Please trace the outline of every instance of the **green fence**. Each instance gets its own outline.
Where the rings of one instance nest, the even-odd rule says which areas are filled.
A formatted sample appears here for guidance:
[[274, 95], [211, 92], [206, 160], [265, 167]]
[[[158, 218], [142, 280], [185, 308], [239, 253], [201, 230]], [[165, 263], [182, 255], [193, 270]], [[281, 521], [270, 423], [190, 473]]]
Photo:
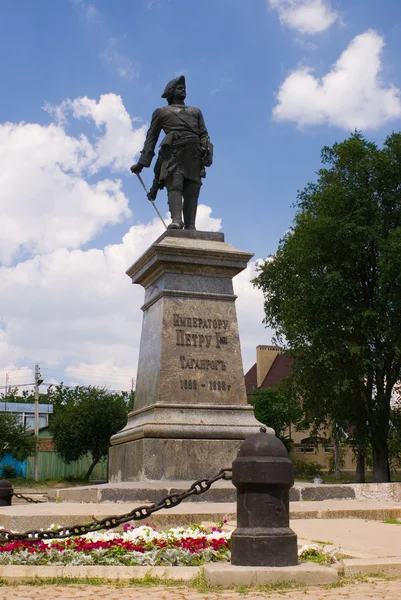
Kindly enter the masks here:
[[[84, 478], [92, 461], [89, 455], [78, 461], [68, 464], [63, 461], [55, 451], [39, 451], [39, 479], [53, 479], [70, 477], [79, 478]], [[91, 475], [91, 479], [98, 479], [103, 480], [107, 479], [107, 457], [96, 465]], [[27, 467], [26, 478], [34, 478], [34, 457], [32, 456], [27, 459]]]

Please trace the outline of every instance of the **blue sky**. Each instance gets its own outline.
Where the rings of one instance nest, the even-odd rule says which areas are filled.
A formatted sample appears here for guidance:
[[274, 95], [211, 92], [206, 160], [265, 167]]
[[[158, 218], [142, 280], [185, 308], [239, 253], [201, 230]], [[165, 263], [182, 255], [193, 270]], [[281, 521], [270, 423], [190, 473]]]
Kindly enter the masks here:
[[[380, 144], [388, 133], [399, 128], [401, 120], [401, 70], [400, 66], [401, 6], [398, 0], [256, 0], [241, 2], [237, 0], [121, 0], [113, 3], [106, 0], [15, 0], [3, 2], [0, 32], [2, 94], [0, 98], [0, 137], [4, 168], [0, 201], [3, 237], [0, 249], [0, 386], [6, 372], [13, 373], [13, 383], [29, 382], [33, 362], [39, 361], [51, 379], [72, 382], [111, 382], [112, 387], [126, 387], [135, 375], [140, 327], [142, 290], [133, 291], [123, 272], [159, 233], [152, 209], [128, 168], [139, 152], [152, 111], [164, 102], [160, 97], [166, 82], [179, 73], [187, 75], [187, 103], [201, 108], [215, 148], [215, 161], [207, 175], [199, 201], [206, 206], [199, 218], [204, 228], [222, 229], [230, 243], [261, 258], [273, 253], [292, 220], [297, 191], [315, 176], [322, 146], [344, 139], [355, 127]], [[270, 333], [262, 327], [262, 299], [249, 284], [252, 268], [238, 280], [238, 308], [245, 367], [252, 365], [255, 345], [270, 341]], [[156, 200], [163, 213], [168, 212], [164, 190]], [[143, 177], [150, 185], [153, 171], [146, 170]]]

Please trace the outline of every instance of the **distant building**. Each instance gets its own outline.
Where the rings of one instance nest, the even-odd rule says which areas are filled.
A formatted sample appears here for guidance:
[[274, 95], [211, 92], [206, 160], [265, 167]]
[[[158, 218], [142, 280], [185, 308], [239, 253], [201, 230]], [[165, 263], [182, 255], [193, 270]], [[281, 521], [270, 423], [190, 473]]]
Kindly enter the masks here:
[[278, 384], [291, 373], [291, 359], [284, 355], [280, 354], [281, 348], [277, 346], [258, 345], [256, 349], [256, 362], [245, 375], [245, 383], [247, 396], [249, 401], [252, 395], [253, 389], [265, 389]]
[[[35, 405], [26, 403], [1, 401], [0, 404], [0, 412], [5, 412], [17, 415], [27, 430], [34, 430], [35, 409]], [[54, 408], [52, 404], [39, 404], [39, 429], [41, 429], [48, 426], [49, 422], [49, 415], [53, 413]]]
[[[256, 362], [248, 371], [245, 375], [245, 383], [248, 402], [251, 401], [252, 394], [255, 389], [266, 389], [280, 383], [291, 374], [291, 367], [293, 360], [285, 355], [281, 354], [281, 348], [274, 345], [260, 345], [256, 347]], [[320, 463], [324, 469], [328, 469], [330, 460], [333, 453], [333, 443], [326, 441], [330, 434], [326, 430], [321, 429], [318, 446], [310, 441], [309, 431], [297, 431], [292, 427], [289, 432], [289, 437], [293, 440], [294, 454], [294, 459], [298, 460], [300, 459]], [[342, 468], [345, 471], [351, 471], [355, 470], [354, 454], [349, 446], [344, 457], [344, 464]]]

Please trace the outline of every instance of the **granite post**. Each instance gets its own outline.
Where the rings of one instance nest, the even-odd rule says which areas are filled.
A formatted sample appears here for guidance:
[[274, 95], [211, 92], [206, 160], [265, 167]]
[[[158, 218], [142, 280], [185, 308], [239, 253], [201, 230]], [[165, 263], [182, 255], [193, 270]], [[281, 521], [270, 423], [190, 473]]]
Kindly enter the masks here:
[[230, 466], [243, 440], [251, 434], [259, 431], [260, 424], [255, 419], [252, 407], [247, 403], [232, 279], [245, 268], [252, 254], [240, 251], [224, 241], [224, 233], [167, 230], [127, 271], [133, 282], [145, 287], [145, 299], [134, 411], [130, 413], [126, 427], [112, 437], [109, 458], [109, 482], [119, 482], [156, 480], [189, 481], [216, 474], [221, 468]]

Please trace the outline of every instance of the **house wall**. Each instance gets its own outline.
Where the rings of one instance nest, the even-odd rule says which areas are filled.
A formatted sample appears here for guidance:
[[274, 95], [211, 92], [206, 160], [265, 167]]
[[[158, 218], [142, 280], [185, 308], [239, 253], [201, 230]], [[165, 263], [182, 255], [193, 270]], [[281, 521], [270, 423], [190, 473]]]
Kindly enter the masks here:
[[[328, 471], [330, 467], [330, 461], [334, 454], [333, 445], [331, 444], [325, 448], [321, 442], [316, 448], [303, 441], [307, 440], [310, 434], [310, 430], [305, 431], [291, 431], [291, 437], [294, 442], [294, 447], [292, 453], [294, 460], [304, 460], [308, 462], [316, 462], [322, 466], [324, 470]], [[344, 456], [343, 455], [344, 463], [341, 467], [341, 471], [349, 471], [354, 472], [356, 468], [355, 456], [351, 447], [346, 445]], [[320, 433], [323, 439], [328, 437], [328, 432], [322, 430]]]

